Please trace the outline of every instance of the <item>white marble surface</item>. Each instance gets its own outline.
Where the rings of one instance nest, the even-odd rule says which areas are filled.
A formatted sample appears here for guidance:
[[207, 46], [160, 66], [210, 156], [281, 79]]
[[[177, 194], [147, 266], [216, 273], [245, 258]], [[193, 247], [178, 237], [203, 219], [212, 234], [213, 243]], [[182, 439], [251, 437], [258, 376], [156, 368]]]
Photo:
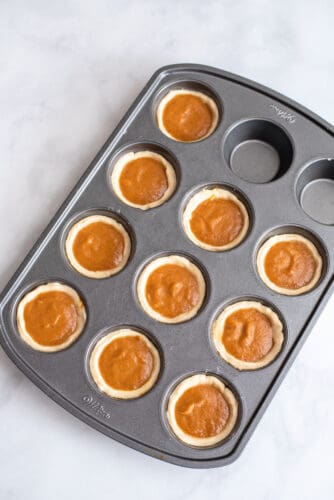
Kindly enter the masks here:
[[[333, 1], [282, 0], [274, 2], [255, 0], [251, 2], [211, 0], [193, 1], [67, 1], [2, 0], [0, 4], [0, 227], [1, 234], [0, 284], [2, 288], [57, 208], [146, 81], [160, 65], [177, 62], [200, 62], [227, 69], [263, 83], [299, 101], [334, 123], [334, 60], [332, 23], [334, 7]], [[320, 318], [310, 337], [240, 459], [228, 468], [202, 471], [184, 469], [159, 462], [129, 449], [99, 434], [65, 412], [34, 387], [0, 351], [0, 498], [17, 500], [109, 498], [180, 499], [224, 498], [233, 499], [332, 499], [334, 494], [333, 456], [334, 436], [334, 365], [334, 297]]]

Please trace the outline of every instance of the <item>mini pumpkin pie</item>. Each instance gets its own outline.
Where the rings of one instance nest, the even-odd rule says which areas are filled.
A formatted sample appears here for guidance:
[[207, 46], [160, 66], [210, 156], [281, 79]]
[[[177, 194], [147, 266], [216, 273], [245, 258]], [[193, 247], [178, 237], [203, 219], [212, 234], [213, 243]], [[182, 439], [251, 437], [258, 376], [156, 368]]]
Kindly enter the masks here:
[[122, 156], [116, 163], [112, 171], [111, 178], [112, 186], [116, 195], [125, 203], [133, 207], [145, 210], [156, 207], [161, 205], [170, 198], [174, 191], [176, 186], [176, 175], [173, 166], [160, 154], [150, 151], [142, 151], [138, 152], [129, 152]]
[[71, 265], [81, 274], [90, 278], [94, 278], [99, 279], [108, 277], [121, 271], [127, 263], [131, 250], [131, 241], [129, 236], [123, 225], [111, 217], [103, 215], [92, 215], [84, 218], [72, 226], [67, 236], [65, 246], [68, 259]]
[[90, 359], [90, 372], [95, 382], [99, 389], [110, 397], [122, 399], [131, 399], [139, 397], [143, 395], [150, 390], [155, 383], [158, 377], [160, 369], [160, 359], [158, 351], [151, 341], [143, 334], [131, 329], [125, 328], [109, 333], [98, 341], [93, 350]]
[[86, 321], [86, 312], [82, 301], [76, 291], [69, 286], [56, 282], [52, 282], [37, 287], [25, 295], [19, 303], [17, 310], [17, 325], [20, 336], [26, 343], [36, 350], [47, 352], [53, 352], [63, 350], [72, 344], [79, 336], [82, 332]]
[[169, 398], [167, 410], [167, 417], [169, 425], [176, 436], [187, 445], [199, 447], [206, 447], [218, 444], [230, 434], [236, 423], [238, 412], [238, 404], [234, 395], [231, 390], [227, 388], [221, 380], [215, 376], [202, 374], [197, 374], [183, 380], [174, 390]]
[[183, 226], [186, 233], [190, 240], [198, 246], [209, 251], [221, 251], [228, 250], [238, 245], [245, 237], [249, 228], [249, 216], [244, 204], [232, 193], [228, 190], [217, 187], [215, 188], [206, 188], [201, 190], [194, 195], [187, 204], [183, 214]]
[[270, 237], [261, 247], [257, 256], [257, 267], [260, 277], [267, 286], [278, 293], [286, 295], [298, 295], [309, 291], [315, 287], [319, 281], [321, 276], [323, 264], [322, 259], [315, 245], [307, 238], [299, 234], [283, 234]]
[[194, 142], [199, 141], [207, 137], [216, 129], [218, 121], [219, 114], [217, 106], [214, 100], [204, 93], [185, 89], [172, 90], [165, 95], [160, 102], [157, 109], [157, 120], [159, 128], [164, 134], [173, 139], [182, 142]]
[[139, 277], [137, 284], [137, 293], [139, 301], [145, 312], [153, 318], [161, 322], [168, 323], [179, 323], [190, 319], [195, 316], [202, 305], [205, 295], [206, 288], [204, 277], [198, 267], [188, 259], [179, 255], [169, 255], [154, 259], [144, 268]]
[[283, 326], [277, 314], [270, 308], [257, 301], [242, 301], [231, 305], [224, 309], [213, 324], [213, 342], [218, 352], [224, 360], [239, 370], [253, 370], [266, 366], [277, 356], [281, 349], [284, 339], [283, 330]]

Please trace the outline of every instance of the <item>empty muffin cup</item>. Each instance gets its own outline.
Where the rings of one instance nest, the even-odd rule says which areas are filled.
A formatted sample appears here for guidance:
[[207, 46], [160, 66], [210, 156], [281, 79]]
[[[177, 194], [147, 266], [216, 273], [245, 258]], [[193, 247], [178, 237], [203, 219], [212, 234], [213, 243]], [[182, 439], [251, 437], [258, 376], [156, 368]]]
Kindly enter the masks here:
[[334, 225], [334, 159], [320, 159], [307, 166], [300, 175], [297, 182], [297, 196], [301, 206], [305, 213], [314, 220], [322, 224], [329, 225]]
[[291, 142], [287, 135], [282, 128], [270, 121], [259, 119], [250, 119], [233, 126], [226, 138], [224, 146], [224, 155], [227, 162], [231, 169], [237, 176], [246, 181], [254, 183], [267, 183], [280, 177], [287, 171], [291, 164], [293, 156], [293, 151]]

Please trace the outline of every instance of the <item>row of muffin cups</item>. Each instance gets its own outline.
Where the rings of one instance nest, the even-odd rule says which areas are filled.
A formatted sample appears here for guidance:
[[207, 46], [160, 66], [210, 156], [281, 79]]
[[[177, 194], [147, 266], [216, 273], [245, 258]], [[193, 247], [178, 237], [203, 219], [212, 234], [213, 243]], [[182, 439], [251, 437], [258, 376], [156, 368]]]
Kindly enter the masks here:
[[[231, 170], [239, 177], [247, 182], [263, 184], [273, 181], [285, 174], [293, 163], [294, 149], [293, 138], [282, 126], [269, 119], [258, 117], [247, 118], [231, 125], [224, 139], [224, 157]], [[205, 140], [218, 129], [224, 117], [224, 107], [219, 96], [211, 87], [198, 81], [180, 81], [169, 84], [167, 88], [162, 89], [154, 99], [153, 110], [154, 120], [160, 131], [170, 139], [183, 143], [191, 143]], [[296, 196], [301, 207], [308, 216], [321, 224], [330, 225], [334, 223], [332, 207], [333, 187], [334, 176], [333, 171], [334, 159], [327, 157], [312, 159], [301, 171], [296, 184]], [[320, 208], [315, 203], [319, 194], [322, 198], [322, 204]]]
[[[267, 183], [277, 179], [287, 172], [293, 162], [294, 150], [293, 138], [283, 127], [272, 120], [259, 117], [249, 117], [231, 125], [225, 136], [224, 143], [224, 158], [228, 165], [235, 175], [248, 182], [259, 184]], [[191, 143], [205, 140], [218, 129], [224, 118], [224, 107], [219, 96], [211, 87], [198, 81], [181, 81], [169, 84], [167, 88], [162, 89], [154, 99], [153, 110], [154, 120], [160, 131], [170, 139], [183, 143]], [[301, 207], [308, 216], [321, 224], [334, 225], [332, 205], [334, 174], [334, 160], [325, 156], [321, 158], [312, 159], [301, 171], [296, 184], [296, 196]], [[319, 194], [322, 198], [322, 205], [320, 210], [316, 203]]]

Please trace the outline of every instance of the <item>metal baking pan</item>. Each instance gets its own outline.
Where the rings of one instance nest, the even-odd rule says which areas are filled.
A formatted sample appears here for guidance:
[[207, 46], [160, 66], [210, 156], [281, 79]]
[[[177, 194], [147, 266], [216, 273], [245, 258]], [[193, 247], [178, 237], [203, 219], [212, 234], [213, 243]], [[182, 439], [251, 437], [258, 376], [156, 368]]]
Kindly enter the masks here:
[[[10, 358], [40, 389], [74, 415], [101, 432], [133, 448], [174, 464], [198, 468], [222, 466], [237, 459], [312, 327], [317, 316], [334, 289], [334, 210], [333, 205], [334, 153], [333, 127], [303, 107], [271, 90], [235, 75], [210, 67], [188, 64], [163, 67], [155, 73], [70, 194], [1, 294], [1, 344]], [[165, 419], [166, 400], [171, 390], [183, 376], [197, 372], [208, 372], [221, 376], [239, 397], [240, 414], [236, 429], [224, 443], [210, 449], [194, 449], [179, 442], [171, 433]], [[102, 333], [122, 325], [132, 325], [148, 333], [159, 346], [162, 359], [162, 371], [156, 386], [142, 398], [128, 401], [114, 400], [100, 393], [89, 376], [87, 362], [92, 345]], [[283, 319], [286, 335], [283, 349], [274, 362], [261, 370], [240, 372], [223, 361], [214, 350], [210, 337], [211, 323], [223, 306], [239, 298], [256, 298], [272, 306]], [[208, 292], [204, 307], [193, 320], [176, 325], [158, 323], [146, 315], [138, 304], [135, 292], [135, 280], [144, 263], [154, 256], [168, 252], [185, 254], [200, 264], [206, 275]], [[34, 351], [23, 343], [17, 332], [15, 316], [18, 301], [32, 287], [55, 279], [73, 286], [83, 298], [89, 314], [85, 332], [69, 349], [52, 354]], [[244, 242], [231, 251], [217, 253], [204, 251], [191, 243], [185, 235], [180, 223], [183, 206], [191, 193], [208, 184], [222, 184], [240, 193], [250, 206], [251, 230]], [[80, 275], [71, 268], [64, 255], [64, 239], [69, 226], [85, 213], [113, 212], [129, 226], [134, 250], [128, 264], [122, 272], [108, 279], [93, 280]], [[281, 232], [287, 229], [308, 234], [319, 247], [325, 264], [321, 283], [311, 292], [295, 297], [282, 296], [268, 289], [258, 277], [254, 264], [256, 252], [260, 244], [268, 235]], [[145, 212], [125, 205], [114, 194], [109, 182], [110, 170], [121, 151], [143, 149], [161, 151], [176, 167], [178, 182], [176, 191], [170, 200], [162, 206]], [[215, 99], [221, 116], [217, 129], [209, 138], [196, 143], [179, 143], [167, 137], [158, 129], [155, 119], [156, 105], [167, 90], [174, 88], [202, 89]], [[266, 141], [276, 151], [262, 158], [261, 146], [247, 152], [248, 140]], [[247, 161], [253, 161], [254, 178], [247, 178]], [[235, 153], [241, 142], [244, 146], [235, 159]]]

